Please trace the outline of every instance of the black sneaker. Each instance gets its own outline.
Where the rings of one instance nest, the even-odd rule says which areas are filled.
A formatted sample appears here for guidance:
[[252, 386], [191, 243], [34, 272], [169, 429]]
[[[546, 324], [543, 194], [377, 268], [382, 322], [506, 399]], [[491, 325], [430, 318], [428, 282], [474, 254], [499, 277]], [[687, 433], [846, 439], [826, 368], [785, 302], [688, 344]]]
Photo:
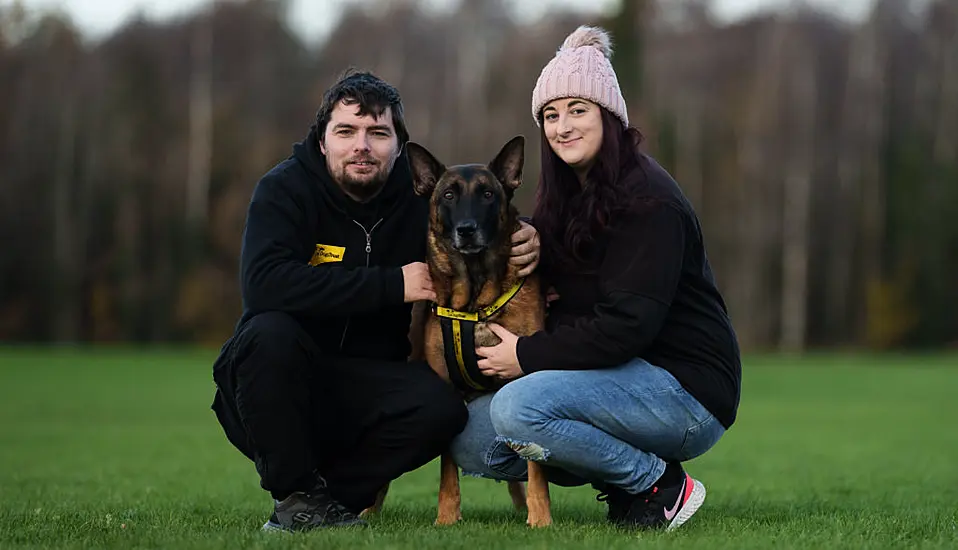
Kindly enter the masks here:
[[633, 500], [620, 524], [627, 527], [646, 529], [658, 529], [673, 530], [689, 520], [704, 502], [706, 491], [704, 485], [690, 476], [677, 463], [671, 463], [668, 468], [678, 468], [677, 472], [668, 472], [676, 475], [662, 476], [664, 478], [677, 480], [668, 484], [658, 483], [650, 489], [640, 494], [632, 496]]
[[274, 511], [269, 519], [263, 526], [263, 530], [272, 531], [301, 531], [319, 528], [336, 527], [364, 526], [368, 524], [351, 511], [333, 499], [329, 494], [324, 482], [320, 481], [309, 492], [294, 492], [282, 501], [275, 501]]
[[607, 518], [609, 522], [615, 525], [620, 525], [625, 518], [634, 499], [635, 495], [629, 493], [619, 488], [612, 486], [607, 486], [596, 496], [596, 500], [600, 502], [605, 502], [608, 506]]

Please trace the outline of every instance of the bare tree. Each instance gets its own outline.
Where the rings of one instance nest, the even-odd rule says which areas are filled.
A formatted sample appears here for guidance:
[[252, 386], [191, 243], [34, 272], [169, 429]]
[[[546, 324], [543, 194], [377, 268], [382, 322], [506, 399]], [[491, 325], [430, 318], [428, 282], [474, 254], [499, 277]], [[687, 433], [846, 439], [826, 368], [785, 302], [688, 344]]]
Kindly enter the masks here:
[[[56, 106], [58, 113], [55, 147], [53, 187], [51, 195], [54, 250], [54, 268], [57, 275], [54, 281], [55, 299], [53, 308], [54, 320], [53, 334], [56, 341], [75, 342], [79, 337], [80, 303], [79, 284], [84, 260], [82, 247], [82, 214], [76, 211], [74, 199], [77, 187], [75, 179], [77, 139], [77, 104], [78, 100], [75, 88], [64, 82], [58, 88], [61, 97]], [[63, 59], [64, 74], [76, 76], [68, 67], [76, 63], [76, 59]]]
[[752, 76], [749, 106], [739, 146], [739, 162], [743, 176], [738, 215], [741, 259], [738, 263], [740, 276], [736, 279], [733, 293], [737, 295], [740, 311], [748, 312], [737, 319], [739, 333], [745, 344], [757, 346], [774, 342], [776, 314], [778, 312], [776, 294], [771, 287], [771, 276], [779, 230], [778, 215], [781, 211], [779, 192], [781, 188], [775, 180], [781, 176], [774, 171], [778, 153], [778, 129], [781, 123], [779, 102], [785, 82], [788, 22], [784, 17], [778, 17], [761, 38], [759, 59]]
[[200, 233], [205, 229], [207, 223], [213, 144], [212, 103], [212, 51], [213, 47], [212, 16], [208, 13], [199, 14], [194, 20], [190, 43], [189, 137], [186, 201], [186, 220], [189, 226]]
[[940, 166], [955, 166], [958, 162], [958, 4], [952, 2], [940, 2], [940, 15], [942, 19], [944, 35], [940, 37], [935, 57], [939, 63], [937, 72], [940, 78], [937, 114], [937, 126], [934, 131], [933, 159]]
[[704, 204], [705, 159], [703, 150], [705, 113], [703, 107], [703, 102], [696, 91], [680, 91], [676, 100], [677, 106], [675, 113], [676, 119], [676, 176], [689, 200], [698, 209], [702, 209]]
[[880, 149], [885, 130], [885, 118], [883, 110], [885, 102], [885, 56], [878, 21], [874, 16], [853, 35], [849, 53], [847, 77], [842, 111], [841, 152], [838, 158], [838, 184], [832, 214], [834, 227], [828, 257], [829, 273], [826, 291], [826, 324], [831, 332], [837, 332], [847, 325], [862, 326], [864, 311], [859, 307], [857, 316], [852, 315], [852, 304], [862, 304], [865, 296], [860, 293], [856, 296], [852, 289], [863, 286], [854, 282], [856, 253], [859, 245], [863, 245], [861, 258], [865, 273], [876, 273], [879, 261], [884, 189], [880, 169]]
[[805, 38], [804, 34], [798, 32], [791, 35], [788, 65], [790, 69], [788, 102], [791, 132], [788, 137], [791, 145], [785, 161], [784, 195], [782, 215], [782, 293], [780, 348], [786, 351], [795, 352], [804, 350], [807, 332], [807, 319], [809, 255], [809, 238], [811, 213], [812, 177], [815, 161], [817, 98], [816, 46]]

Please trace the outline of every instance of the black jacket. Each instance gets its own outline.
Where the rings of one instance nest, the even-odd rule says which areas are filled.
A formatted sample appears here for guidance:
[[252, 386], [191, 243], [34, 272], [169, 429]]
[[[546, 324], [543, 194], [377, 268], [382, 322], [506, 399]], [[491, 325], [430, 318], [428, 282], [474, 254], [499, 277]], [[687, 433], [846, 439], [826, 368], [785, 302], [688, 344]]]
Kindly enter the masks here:
[[616, 366], [638, 357], [669, 371], [686, 389], [727, 428], [735, 421], [740, 395], [741, 371], [739, 345], [707, 258], [701, 227], [692, 207], [670, 175], [649, 157], [643, 157], [642, 169], [636, 167], [623, 181], [636, 190], [634, 205], [614, 221], [594, 264], [576, 273], [565, 272], [547, 275], [560, 297], [550, 305], [546, 331], [518, 339], [517, 354], [521, 366], [526, 373], [547, 369], [584, 369]]
[[325, 354], [403, 361], [411, 351], [407, 335], [410, 322], [411, 304], [405, 304], [401, 266], [425, 259], [428, 201], [415, 195], [404, 147], [383, 190], [375, 200], [362, 205], [348, 198], [330, 177], [313, 128], [303, 141], [294, 145], [292, 155], [265, 174], [255, 187], [248, 210], [241, 255], [241, 280], [243, 312], [236, 330], [258, 313], [284, 311], [299, 321]]

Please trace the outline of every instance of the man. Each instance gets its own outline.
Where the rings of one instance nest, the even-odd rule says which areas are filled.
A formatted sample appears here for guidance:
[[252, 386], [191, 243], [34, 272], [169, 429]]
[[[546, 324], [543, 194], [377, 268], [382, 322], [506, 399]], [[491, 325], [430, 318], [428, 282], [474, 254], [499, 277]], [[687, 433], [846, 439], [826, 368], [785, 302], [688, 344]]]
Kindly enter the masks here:
[[[408, 141], [400, 96], [392, 86], [368, 73], [348, 74], [326, 92], [314, 124], [303, 141], [294, 145], [292, 155], [269, 171], [256, 185], [248, 211], [241, 256], [241, 283], [244, 309], [233, 336], [226, 342], [212, 370], [217, 389], [212, 407], [230, 442], [255, 463], [261, 486], [274, 497], [274, 511], [264, 529], [292, 530], [365, 524], [356, 514], [373, 503], [377, 492], [388, 482], [433, 460], [464, 427], [468, 414], [459, 396], [422, 361], [406, 361], [419, 337], [409, 333], [412, 303], [435, 299], [425, 259], [429, 199], [415, 195], [403, 145]], [[539, 261], [536, 230], [525, 224], [514, 236], [513, 261], [529, 273]]]

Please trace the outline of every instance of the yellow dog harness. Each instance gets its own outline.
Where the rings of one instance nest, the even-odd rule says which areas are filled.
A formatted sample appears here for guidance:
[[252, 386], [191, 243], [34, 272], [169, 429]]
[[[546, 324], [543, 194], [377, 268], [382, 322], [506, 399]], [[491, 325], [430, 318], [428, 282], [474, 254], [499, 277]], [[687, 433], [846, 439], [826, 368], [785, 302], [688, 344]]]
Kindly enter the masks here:
[[440, 319], [443, 341], [444, 355], [450, 379], [457, 388], [463, 390], [491, 390], [495, 388], [494, 380], [482, 374], [478, 366], [478, 359], [475, 352], [474, 330], [476, 322], [483, 322], [491, 318], [514, 297], [523, 286], [524, 279], [520, 279], [505, 293], [498, 298], [494, 303], [475, 312], [463, 312], [433, 304], [433, 311]]

